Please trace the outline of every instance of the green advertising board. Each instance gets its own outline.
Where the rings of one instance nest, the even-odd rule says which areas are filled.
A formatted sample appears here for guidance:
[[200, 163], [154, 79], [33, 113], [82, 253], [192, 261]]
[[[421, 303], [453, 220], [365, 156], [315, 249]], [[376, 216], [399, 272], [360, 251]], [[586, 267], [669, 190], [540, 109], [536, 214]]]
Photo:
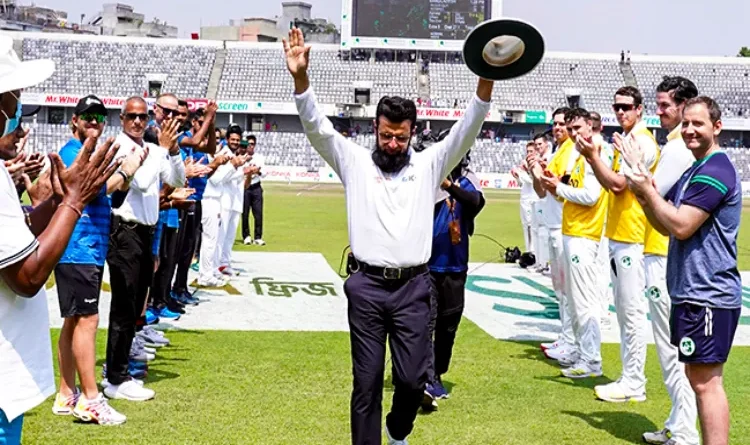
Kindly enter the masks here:
[[534, 124], [545, 124], [549, 121], [547, 121], [546, 111], [530, 110], [525, 112], [525, 123]]

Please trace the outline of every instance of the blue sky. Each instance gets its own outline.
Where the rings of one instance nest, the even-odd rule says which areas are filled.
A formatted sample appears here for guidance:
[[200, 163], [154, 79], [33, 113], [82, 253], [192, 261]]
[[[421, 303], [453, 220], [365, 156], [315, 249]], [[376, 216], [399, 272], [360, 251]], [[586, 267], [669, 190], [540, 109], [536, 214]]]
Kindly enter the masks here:
[[[747, 20], [750, 15], [750, 0], [578, 0], [574, 1], [546, 0], [504, 0], [503, 15], [529, 21], [539, 28], [545, 37], [549, 51], [614, 52], [629, 48], [632, 53], [689, 55], [714, 55], [735, 56], [740, 46], [750, 46]], [[146, 14], [147, 20], [156, 17], [180, 27], [180, 37], [187, 37], [192, 32], [198, 32], [201, 25], [227, 24], [230, 19], [240, 19], [244, 17], [272, 17], [281, 13], [281, 1], [255, 0], [212, 0], [209, 4], [203, 0], [188, 0], [155, 2], [151, 0], [121, 0], [134, 6], [136, 11]], [[101, 9], [102, 0], [35, 0], [36, 4], [69, 11], [69, 20], [78, 21], [81, 13], [92, 15]], [[313, 5], [313, 16], [326, 18], [338, 23], [341, 15], [341, 0], [304, 0]], [[30, 0], [18, 0], [26, 4]]]

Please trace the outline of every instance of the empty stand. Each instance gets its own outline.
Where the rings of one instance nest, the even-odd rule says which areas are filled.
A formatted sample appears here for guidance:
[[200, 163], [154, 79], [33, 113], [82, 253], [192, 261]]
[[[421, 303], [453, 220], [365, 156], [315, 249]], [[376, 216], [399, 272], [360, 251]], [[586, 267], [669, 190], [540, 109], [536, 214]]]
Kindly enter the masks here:
[[162, 89], [186, 98], [202, 98], [206, 96], [206, 91], [215, 56], [215, 49], [210, 47], [126, 42], [119, 43], [106, 40], [66, 40], [38, 38], [24, 38], [23, 43], [23, 53], [26, 60], [45, 58], [52, 59], [56, 65], [55, 73], [51, 78], [41, 84], [29, 89], [30, 92], [40, 92], [85, 95], [93, 93], [102, 96], [127, 97], [133, 95], [142, 95], [148, 87], [148, 74], [167, 74]]

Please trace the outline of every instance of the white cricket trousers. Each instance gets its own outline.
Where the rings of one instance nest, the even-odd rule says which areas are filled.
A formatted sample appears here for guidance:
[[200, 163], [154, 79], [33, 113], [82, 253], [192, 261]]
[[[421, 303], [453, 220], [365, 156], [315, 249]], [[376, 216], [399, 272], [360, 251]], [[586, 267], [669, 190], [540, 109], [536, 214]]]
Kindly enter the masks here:
[[534, 247], [534, 239], [536, 235], [534, 230], [536, 230], [535, 226], [532, 222], [533, 218], [533, 200], [520, 200], [520, 216], [521, 222], [525, 245], [525, 252], [535, 252]]
[[664, 382], [672, 403], [670, 414], [665, 423], [665, 428], [669, 429], [677, 443], [687, 445], [700, 445], [699, 433], [696, 426], [697, 416], [696, 397], [685, 374], [684, 365], [678, 361], [678, 349], [670, 343], [670, 326], [669, 322], [671, 306], [671, 299], [666, 286], [666, 268], [667, 258], [662, 256], [646, 255], [644, 259], [646, 282], [646, 294], [648, 301], [655, 344]]
[[545, 226], [540, 224], [536, 231], [536, 236], [534, 240], [534, 250], [536, 258], [536, 265], [540, 266], [544, 266], [550, 262], [549, 251], [550, 253], [550, 230]]
[[236, 238], [237, 230], [242, 212], [239, 212], [230, 210], [228, 211], [223, 211], [221, 218], [222, 223], [220, 228], [218, 237], [219, 239], [219, 266], [231, 266], [231, 254], [233, 245]]
[[218, 240], [221, 224], [221, 207], [219, 199], [204, 197], [202, 201], [202, 216], [201, 220], [202, 226], [202, 235], [200, 252], [199, 275], [199, 281], [211, 281], [218, 270]]
[[621, 361], [623, 366], [621, 379], [621, 383], [633, 391], [645, 391], [646, 380], [645, 376], [647, 309], [647, 304], [644, 294], [645, 285], [643, 255], [643, 245], [622, 243], [610, 239], [609, 243], [612, 279], [614, 294], [614, 302], [620, 333], [620, 349]]
[[560, 318], [562, 329], [560, 339], [569, 345], [575, 345], [575, 338], [568, 295], [566, 291], [565, 266], [566, 258], [564, 253], [562, 229], [551, 229], [549, 232], [549, 248], [547, 249], [549, 253], [550, 271], [552, 281], [553, 289], [558, 299]]
[[609, 254], [609, 239], [603, 236], [598, 244], [597, 261], [599, 269], [598, 270], [597, 289], [600, 294], [601, 302], [601, 317], [608, 317], [609, 315], [611, 301], [610, 296], [611, 275], [610, 272], [611, 271]]
[[566, 291], [575, 338], [575, 344], [582, 360], [588, 363], [601, 363], [601, 338], [600, 319], [601, 299], [598, 290], [600, 267], [597, 261], [598, 243], [587, 238], [567, 236], [563, 236]]

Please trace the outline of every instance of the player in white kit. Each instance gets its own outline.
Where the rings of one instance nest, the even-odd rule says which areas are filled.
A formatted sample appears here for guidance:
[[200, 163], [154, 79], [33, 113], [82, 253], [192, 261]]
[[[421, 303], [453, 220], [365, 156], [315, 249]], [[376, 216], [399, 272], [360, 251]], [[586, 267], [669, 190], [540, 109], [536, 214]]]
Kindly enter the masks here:
[[574, 345], [575, 341], [567, 298], [565, 281], [562, 228], [562, 199], [555, 196], [544, 188], [541, 181], [542, 175], [551, 175], [561, 177], [567, 173], [568, 161], [570, 155], [574, 148], [574, 143], [569, 139], [565, 123], [565, 114], [571, 109], [567, 108], [560, 108], [553, 113], [553, 132], [557, 144], [557, 148], [546, 168], [539, 160], [539, 156], [530, 156], [528, 160], [534, 182], [534, 187], [537, 194], [541, 198], [540, 203], [544, 225], [548, 231], [548, 240], [541, 239], [539, 244], [544, 243], [541, 249], [548, 248], [550, 261], [550, 273], [554, 290], [559, 302], [559, 310], [562, 327], [560, 338], [554, 342], [540, 345], [546, 356], [556, 360], [563, 359], [570, 351], [569, 346]]
[[[544, 193], [534, 186], [537, 194], [537, 200], [532, 204], [533, 214], [532, 223], [536, 225], [536, 236], [534, 240], [534, 250], [536, 257], [536, 272], [542, 272], [548, 270], [549, 262], [549, 250], [547, 247], [549, 244], [549, 231], [546, 225], [544, 214], [544, 205], [539, 193]], [[546, 136], [541, 134], [534, 137], [534, 143], [536, 147], [536, 151], [535, 156], [545, 169], [553, 155], [553, 151]], [[528, 154], [527, 156], [527, 166], [528, 164]]]
[[[520, 201], [520, 216], [525, 245], [525, 252], [535, 253], [535, 249], [534, 244], [536, 236], [534, 232], [534, 225], [532, 221], [534, 209], [534, 203], [539, 200], [533, 187], [533, 180], [529, 174], [529, 170], [525, 158], [518, 167], [512, 168], [510, 173], [518, 182], [521, 188]], [[526, 152], [527, 156], [536, 150], [534, 142], [531, 141], [526, 144]]]

